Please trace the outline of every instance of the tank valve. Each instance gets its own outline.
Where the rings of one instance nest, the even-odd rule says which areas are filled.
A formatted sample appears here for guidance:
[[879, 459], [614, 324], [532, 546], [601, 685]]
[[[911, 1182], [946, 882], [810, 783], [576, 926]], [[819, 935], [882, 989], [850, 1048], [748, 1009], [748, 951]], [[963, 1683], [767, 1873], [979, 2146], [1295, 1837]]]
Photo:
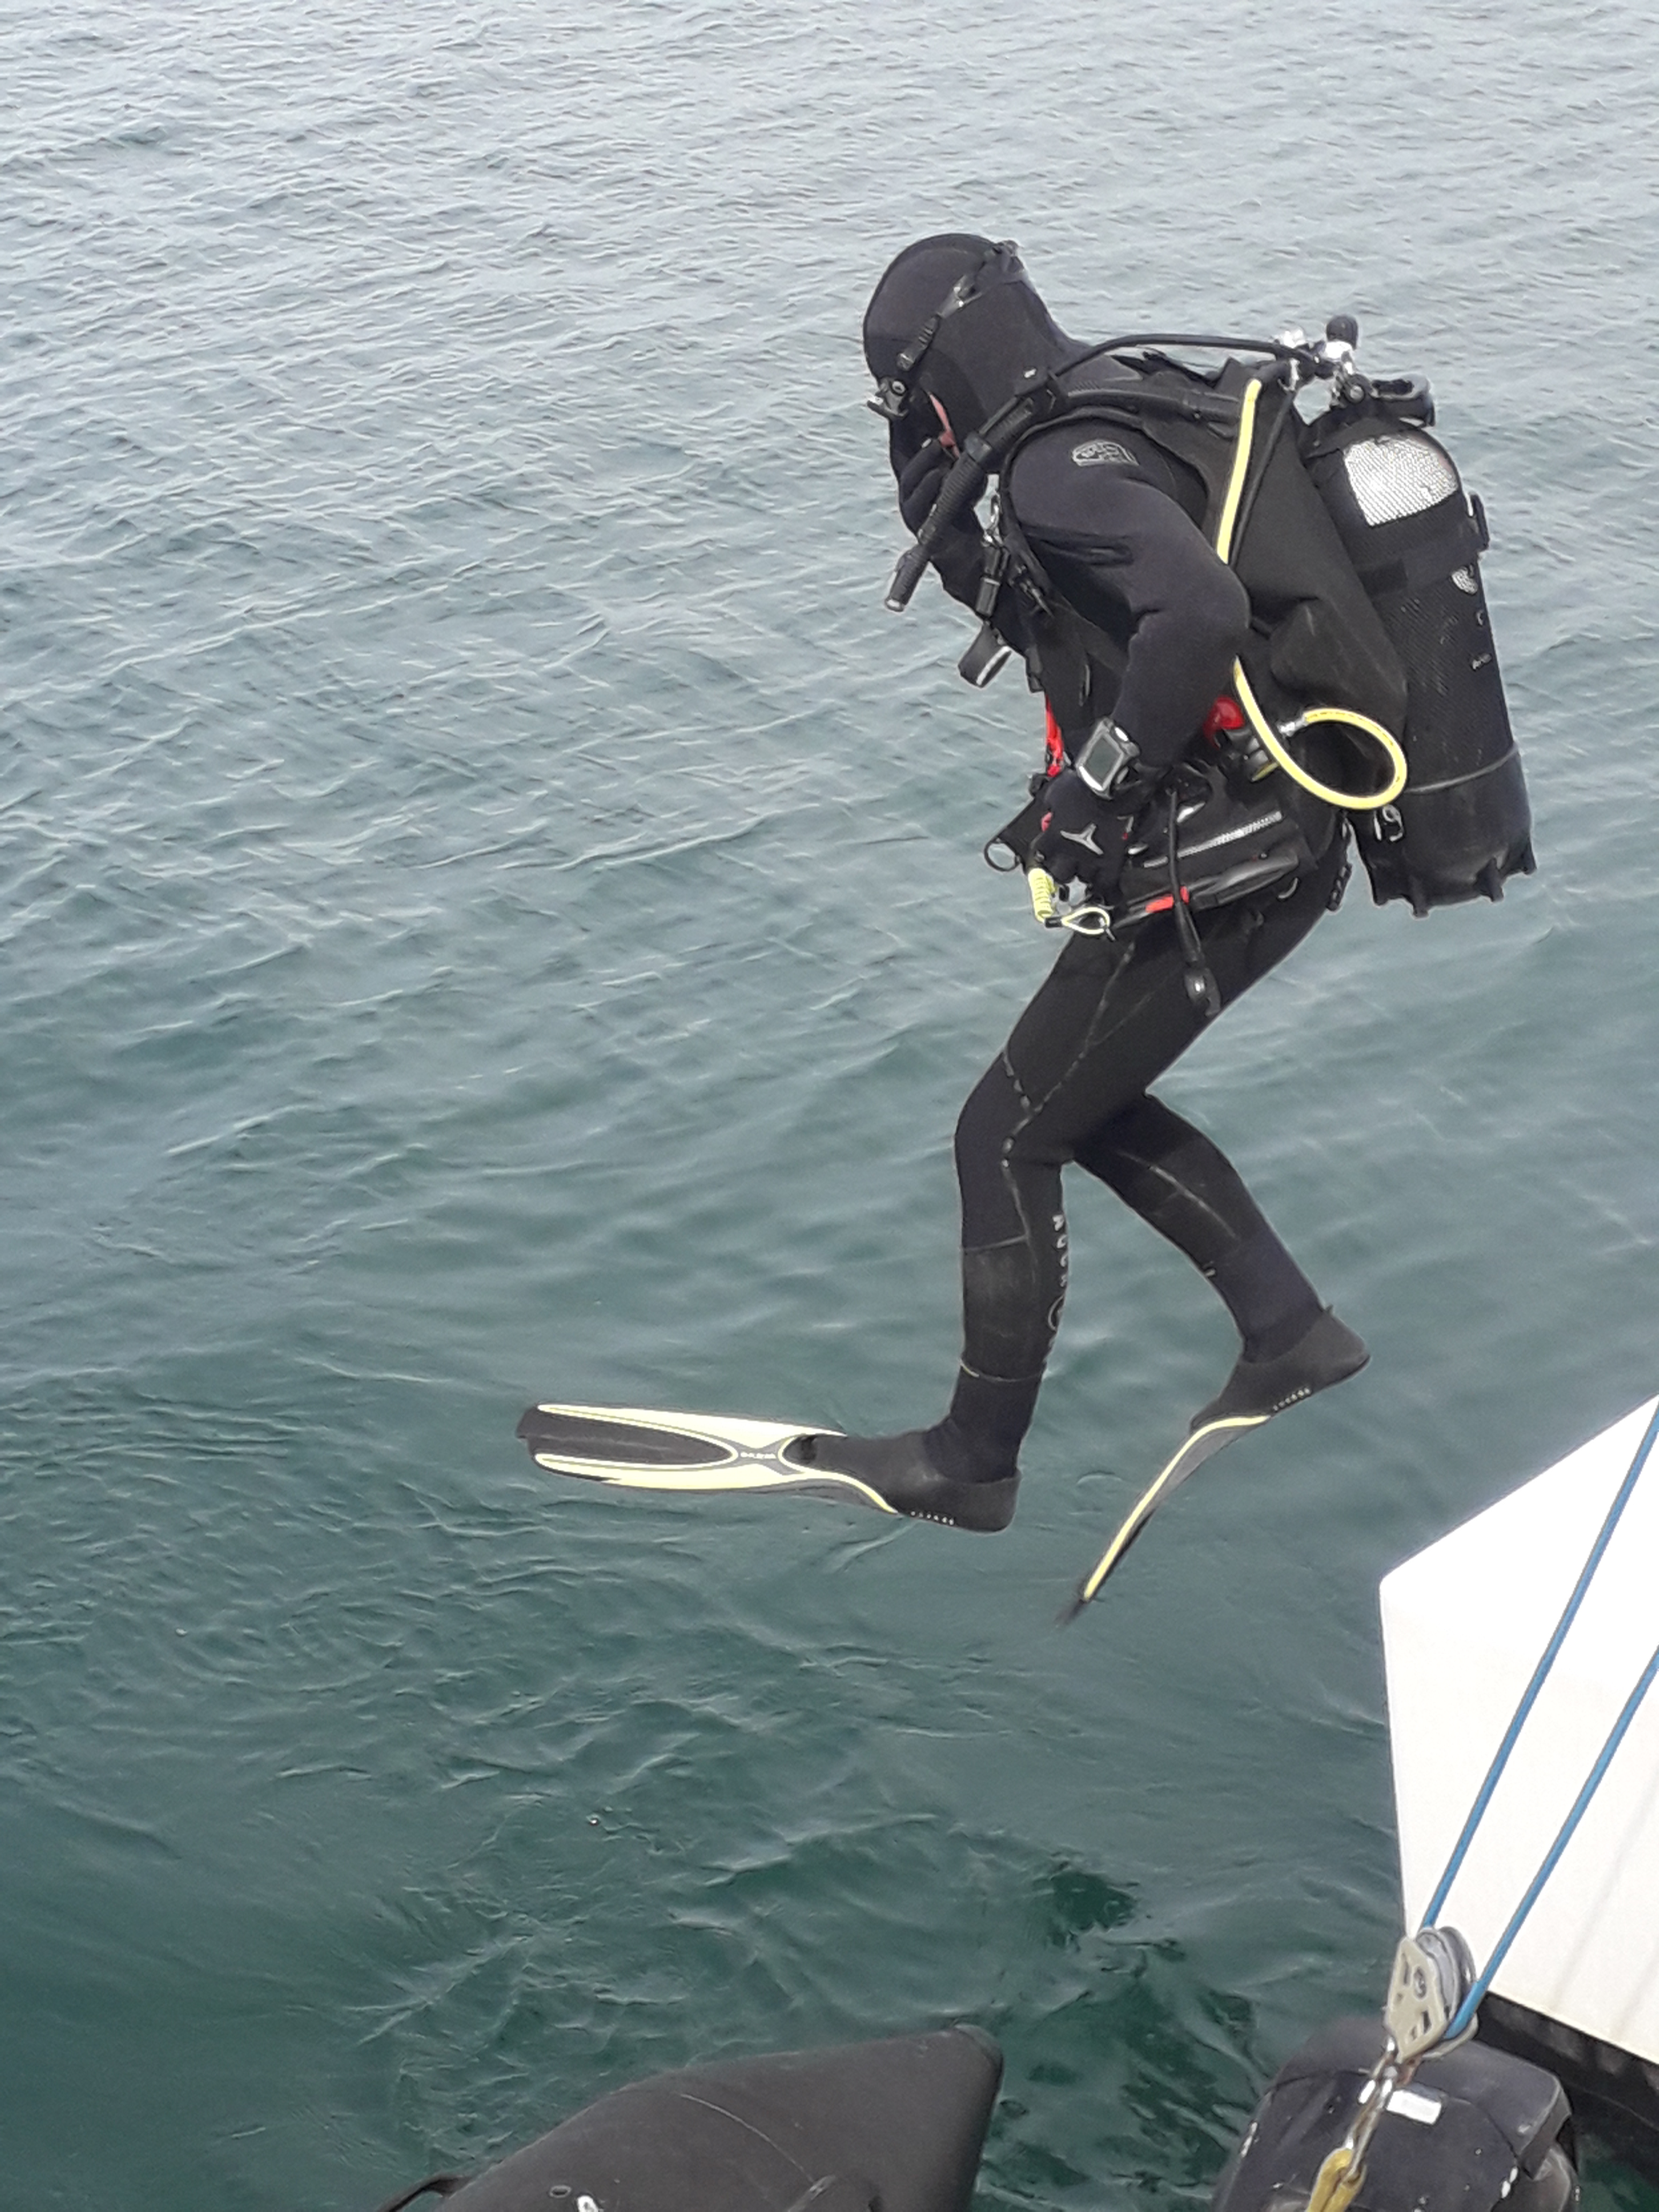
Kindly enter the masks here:
[[1349, 404], [1370, 396], [1370, 387], [1368, 380], [1360, 374], [1354, 362], [1359, 332], [1356, 318], [1340, 313], [1328, 319], [1323, 340], [1316, 349], [1325, 372], [1332, 379], [1337, 404]]

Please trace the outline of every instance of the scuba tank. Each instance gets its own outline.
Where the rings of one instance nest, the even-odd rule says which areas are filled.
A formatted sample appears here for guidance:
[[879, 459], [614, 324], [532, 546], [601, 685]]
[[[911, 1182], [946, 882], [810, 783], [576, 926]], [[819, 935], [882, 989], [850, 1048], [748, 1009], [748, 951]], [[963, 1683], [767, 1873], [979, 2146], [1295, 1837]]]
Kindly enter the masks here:
[[1421, 379], [1374, 380], [1308, 424], [1301, 441], [1302, 459], [1407, 673], [1408, 691], [1403, 742], [1409, 768], [1407, 786], [1392, 804], [1352, 820], [1376, 903], [1405, 898], [1416, 914], [1482, 896], [1496, 901], [1508, 876], [1534, 871], [1528, 799], [1506, 708], [1477, 561], [1489, 542], [1482, 508], [1467, 496], [1451, 458], [1428, 431], [1434, 407]]

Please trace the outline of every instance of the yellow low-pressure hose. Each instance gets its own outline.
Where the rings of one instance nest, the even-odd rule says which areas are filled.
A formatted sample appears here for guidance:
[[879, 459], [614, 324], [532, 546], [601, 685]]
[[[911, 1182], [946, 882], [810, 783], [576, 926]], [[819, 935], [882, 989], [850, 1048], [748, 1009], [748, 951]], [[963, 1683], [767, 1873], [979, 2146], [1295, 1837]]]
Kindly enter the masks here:
[[[1360, 794], [1340, 792], [1316, 780], [1293, 758], [1259, 706], [1241, 662], [1235, 662], [1232, 678], [1242, 708], [1269, 756], [1298, 785], [1328, 804], [1352, 811], [1370, 811], [1387, 805], [1398, 797], [1407, 781], [1407, 763], [1399, 741], [1377, 721], [1357, 711], [1334, 706], [1316, 706], [1306, 710], [1291, 727], [1298, 729], [1319, 723], [1337, 723], [1361, 732], [1381, 748], [1390, 767], [1388, 781], [1380, 791]], [[1265, 376], [1260, 374], [1250, 379], [1243, 395], [1234, 462], [1216, 532], [1215, 550], [1229, 564], [1254, 441], [1256, 411]]]
[[1395, 738], [1380, 723], [1356, 711], [1334, 707], [1316, 707], [1307, 710], [1292, 727], [1298, 728], [1322, 722], [1335, 722], [1358, 729], [1375, 740], [1386, 756], [1391, 769], [1389, 781], [1379, 792], [1365, 794], [1346, 793], [1322, 783], [1296, 762], [1265, 717], [1249, 686], [1241, 663], [1235, 663], [1233, 678], [1242, 708], [1268, 754], [1297, 784], [1327, 803], [1352, 811], [1380, 809], [1398, 797], [1407, 783], [1407, 769], [1405, 754]]

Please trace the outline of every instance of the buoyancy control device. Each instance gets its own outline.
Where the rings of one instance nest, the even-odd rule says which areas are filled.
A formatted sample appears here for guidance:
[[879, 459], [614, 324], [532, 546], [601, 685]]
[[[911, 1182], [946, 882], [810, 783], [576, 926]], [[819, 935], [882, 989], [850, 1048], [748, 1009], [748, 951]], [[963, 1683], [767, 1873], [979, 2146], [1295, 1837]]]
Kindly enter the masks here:
[[[1443, 448], [1427, 434], [1433, 405], [1421, 379], [1369, 380], [1353, 365], [1357, 326], [1343, 317], [1314, 345], [1297, 332], [1273, 341], [1152, 334], [1113, 339], [1014, 398], [968, 438], [913, 546], [900, 559], [886, 601], [895, 611], [908, 604], [933, 550], [1036, 430], [1084, 414], [1131, 425], [1201, 474], [1210, 489], [1212, 541], [1250, 589], [1260, 634], [1234, 672], [1245, 742], [1304, 792], [1349, 814], [1377, 903], [1404, 897], [1416, 912], [1479, 896], [1498, 899], [1507, 876], [1534, 868], [1525, 787], [1507, 717], [1477, 563], [1487, 532]], [[962, 664], [969, 681], [984, 683], [1012, 648], [1024, 653], [1034, 687], [1048, 690], [1056, 633], [1054, 596], [1015, 531], [992, 532], [976, 608], [982, 630]], [[1249, 370], [1236, 359], [1208, 375], [1171, 358], [1172, 347], [1267, 356], [1265, 367]], [[1317, 377], [1333, 385], [1331, 406], [1309, 422], [1291, 404], [1296, 390]], [[1106, 355], [1118, 380], [1094, 390], [1080, 372]], [[1340, 788], [1328, 765], [1334, 751], [1346, 764]], [[1302, 579], [1322, 568], [1326, 581], [1311, 591]], [[1274, 575], [1286, 559], [1297, 576]]]
[[[1476, 2041], [1422, 2061], [1408, 2086], [1383, 2090], [1386, 2106], [1366, 2152], [1352, 2212], [1570, 2212], [1578, 2198], [1567, 2099], [1552, 2073]], [[1376, 2019], [1349, 2018], [1324, 2027], [1286, 2063], [1270, 2086], [1213, 2191], [1211, 2212], [1305, 2212], [1327, 2161], [1348, 2133], [1386, 2039]]]

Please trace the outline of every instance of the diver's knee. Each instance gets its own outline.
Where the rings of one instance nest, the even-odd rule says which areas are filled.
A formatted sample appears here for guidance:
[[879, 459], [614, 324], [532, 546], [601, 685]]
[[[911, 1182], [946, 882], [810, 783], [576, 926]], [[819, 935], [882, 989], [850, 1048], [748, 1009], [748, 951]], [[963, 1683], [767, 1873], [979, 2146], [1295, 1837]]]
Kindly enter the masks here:
[[1001, 1157], [1018, 1128], [1023, 1109], [1018, 1091], [1000, 1059], [986, 1072], [964, 1103], [956, 1126], [954, 1142], [957, 1164]]

